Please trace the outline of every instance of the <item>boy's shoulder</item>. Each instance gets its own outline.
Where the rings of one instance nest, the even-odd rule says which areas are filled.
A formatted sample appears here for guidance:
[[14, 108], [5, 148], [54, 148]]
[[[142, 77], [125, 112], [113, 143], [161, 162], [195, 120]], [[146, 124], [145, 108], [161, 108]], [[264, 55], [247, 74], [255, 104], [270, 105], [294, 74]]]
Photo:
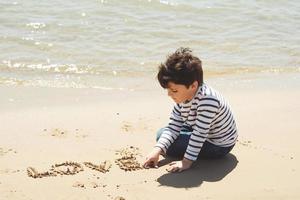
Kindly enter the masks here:
[[199, 105], [203, 104], [207, 105], [208, 104], [213, 104], [220, 105], [220, 101], [221, 103], [224, 99], [223, 97], [218, 91], [206, 84], [203, 84], [199, 89], [196, 95], [195, 96], [193, 105]]
[[203, 83], [201, 87], [199, 88], [197, 94], [195, 95], [199, 98], [200, 97], [217, 97], [219, 94], [219, 92], [212, 87], [204, 83]]

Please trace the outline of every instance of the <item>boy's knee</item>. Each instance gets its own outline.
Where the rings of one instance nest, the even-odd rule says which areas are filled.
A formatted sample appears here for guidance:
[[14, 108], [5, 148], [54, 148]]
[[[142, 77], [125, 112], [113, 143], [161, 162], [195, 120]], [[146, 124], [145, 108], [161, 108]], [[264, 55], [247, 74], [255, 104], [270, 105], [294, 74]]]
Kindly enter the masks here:
[[158, 130], [156, 136], [156, 143], [158, 141], [162, 134], [164, 130], [164, 128], [162, 128]]

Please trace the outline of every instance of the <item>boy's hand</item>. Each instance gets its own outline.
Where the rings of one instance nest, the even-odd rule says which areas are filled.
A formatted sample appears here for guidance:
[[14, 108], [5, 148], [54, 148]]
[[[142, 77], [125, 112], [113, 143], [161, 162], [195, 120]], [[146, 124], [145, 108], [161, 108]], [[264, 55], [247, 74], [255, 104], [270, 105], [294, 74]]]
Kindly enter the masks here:
[[181, 172], [185, 170], [190, 168], [193, 162], [194, 161], [189, 160], [184, 158], [182, 161], [175, 161], [169, 164], [170, 165], [167, 169], [168, 172]]
[[157, 147], [156, 146], [146, 158], [145, 162], [143, 163], [143, 167], [146, 168], [155, 167], [153, 168], [158, 168], [157, 163], [158, 165], [159, 155], [161, 154], [162, 150], [159, 148]]

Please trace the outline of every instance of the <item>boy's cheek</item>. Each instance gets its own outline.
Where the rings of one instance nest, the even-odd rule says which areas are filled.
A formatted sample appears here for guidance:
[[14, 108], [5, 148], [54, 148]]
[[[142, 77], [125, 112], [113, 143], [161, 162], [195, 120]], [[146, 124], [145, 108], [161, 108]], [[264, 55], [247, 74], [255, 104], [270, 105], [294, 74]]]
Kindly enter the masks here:
[[180, 101], [178, 99], [172, 98], [175, 103], [180, 103]]

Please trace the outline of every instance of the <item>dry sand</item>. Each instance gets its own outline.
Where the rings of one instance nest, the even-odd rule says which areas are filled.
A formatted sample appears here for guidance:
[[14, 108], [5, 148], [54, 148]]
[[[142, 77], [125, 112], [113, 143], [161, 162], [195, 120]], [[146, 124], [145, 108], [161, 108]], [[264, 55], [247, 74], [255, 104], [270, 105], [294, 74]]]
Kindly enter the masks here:
[[[14, 88], [0, 87], [1, 97], [0, 104], [0, 199], [26, 200], [53, 199], [59, 200], [66, 199], [150, 199], [220, 199], [224, 200], [241, 199], [300, 199], [300, 159], [299, 134], [300, 88], [270, 87], [266, 90], [266, 86], [255, 86], [233, 91], [223, 86], [219, 88], [217, 83], [216, 88], [220, 90], [232, 105], [238, 124], [240, 137], [231, 154], [221, 160], [201, 160], [195, 163], [192, 169], [181, 173], [171, 174], [166, 171], [167, 165], [171, 160], [161, 158], [160, 168], [156, 169], [138, 169], [131, 171], [122, 170], [116, 161], [120, 158], [120, 150], [127, 148], [133, 148], [135, 161], [141, 163], [154, 144], [155, 132], [167, 123], [172, 103], [161, 89], [157, 87], [150, 91], [103, 91], [88, 89], [51, 89], [18, 87]], [[72, 175], [58, 174], [54, 176], [39, 178], [32, 178], [27, 175], [27, 168], [32, 167], [41, 172], [49, 170], [53, 164], [63, 163], [67, 161], [75, 162], [82, 165], [83, 170]], [[112, 164], [106, 172], [94, 170], [85, 166], [83, 162], [90, 162], [99, 165], [107, 160]], [[68, 170], [66, 166], [60, 170]]]

